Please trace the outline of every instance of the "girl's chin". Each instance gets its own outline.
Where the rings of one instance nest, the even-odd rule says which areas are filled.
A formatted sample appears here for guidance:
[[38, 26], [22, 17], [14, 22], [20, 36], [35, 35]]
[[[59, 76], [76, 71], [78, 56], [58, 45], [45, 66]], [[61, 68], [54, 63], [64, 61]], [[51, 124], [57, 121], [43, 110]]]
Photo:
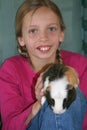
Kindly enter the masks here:
[[48, 61], [46, 62], [52, 61], [52, 59], [54, 59], [52, 55], [50, 56], [45, 56], [47, 55], [43, 56], [40, 55], [38, 58], [42, 60]]

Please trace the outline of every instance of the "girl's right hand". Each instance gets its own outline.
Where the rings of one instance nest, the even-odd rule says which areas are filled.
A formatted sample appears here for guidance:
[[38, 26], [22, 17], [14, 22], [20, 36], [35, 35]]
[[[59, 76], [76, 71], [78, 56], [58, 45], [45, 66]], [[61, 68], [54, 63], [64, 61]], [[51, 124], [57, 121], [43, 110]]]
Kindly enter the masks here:
[[41, 99], [44, 94], [42, 91], [43, 87], [42, 77], [42, 73], [37, 80], [35, 88], [35, 93], [37, 101], [33, 104], [31, 113], [29, 115], [25, 123], [26, 123], [27, 126], [30, 122], [35, 116], [37, 114], [41, 108]]
[[37, 82], [35, 87], [35, 91], [36, 99], [37, 99], [39, 103], [41, 103], [41, 99], [44, 94], [42, 90], [43, 90], [43, 86], [42, 77], [42, 73], [37, 80]]

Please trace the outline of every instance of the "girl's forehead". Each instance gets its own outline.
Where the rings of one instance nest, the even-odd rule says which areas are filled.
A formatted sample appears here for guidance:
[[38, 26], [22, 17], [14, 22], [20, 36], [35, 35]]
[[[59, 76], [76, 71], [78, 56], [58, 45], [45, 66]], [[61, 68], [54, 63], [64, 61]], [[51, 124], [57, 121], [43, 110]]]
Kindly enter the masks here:
[[28, 22], [32, 20], [32, 21], [36, 21], [44, 19], [42, 20], [51, 20], [49, 21], [54, 20], [58, 21], [59, 17], [58, 19], [57, 13], [56, 15], [50, 8], [46, 7], [41, 7], [36, 10], [35, 11], [33, 10], [27, 13], [24, 17], [23, 21], [27, 22], [28, 20]]

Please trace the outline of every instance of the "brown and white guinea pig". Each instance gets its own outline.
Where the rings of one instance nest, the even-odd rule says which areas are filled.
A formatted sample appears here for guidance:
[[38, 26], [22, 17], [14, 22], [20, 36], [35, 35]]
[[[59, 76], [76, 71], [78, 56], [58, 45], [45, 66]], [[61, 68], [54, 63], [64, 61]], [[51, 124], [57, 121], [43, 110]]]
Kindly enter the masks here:
[[72, 67], [68, 66], [64, 65], [66, 64], [62, 64], [56, 63], [58, 64], [53, 64], [44, 72], [43, 76], [43, 80], [44, 86], [43, 90], [45, 94], [42, 98], [41, 100], [41, 104], [43, 105], [46, 99], [50, 107], [53, 111], [54, 113], [59, 114], [60, 114], [66, 111], [74, 100], [76, 99], [76, 87], [78, 86], [79, 82], [78, 76], [76, 72]]

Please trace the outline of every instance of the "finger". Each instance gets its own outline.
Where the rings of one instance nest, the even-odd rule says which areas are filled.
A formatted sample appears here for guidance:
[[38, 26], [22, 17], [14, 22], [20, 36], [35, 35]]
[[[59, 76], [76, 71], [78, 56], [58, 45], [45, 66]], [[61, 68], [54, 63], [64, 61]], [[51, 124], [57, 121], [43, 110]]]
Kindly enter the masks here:
[[36, 85], [35, 90], [36, 95], [40, 95], [41, 91], [43, 87], [43, 83], [41, 82], [40, 82]]
[[43, 87], [42, 77], [40, 76], [37, 81], [35, 88], [35, 91], [40, 91]]
[[41, 91], [42, 89], [42, 84], [40, 84], [36, 89], [35, 91], [36, 99], [40, 101], [42, 96], [43, 96], [43, 92]]
[[37, 80], [35, 88], [36, 87], [37, 88], [42, 81], [41, 77], [40, 76]]

